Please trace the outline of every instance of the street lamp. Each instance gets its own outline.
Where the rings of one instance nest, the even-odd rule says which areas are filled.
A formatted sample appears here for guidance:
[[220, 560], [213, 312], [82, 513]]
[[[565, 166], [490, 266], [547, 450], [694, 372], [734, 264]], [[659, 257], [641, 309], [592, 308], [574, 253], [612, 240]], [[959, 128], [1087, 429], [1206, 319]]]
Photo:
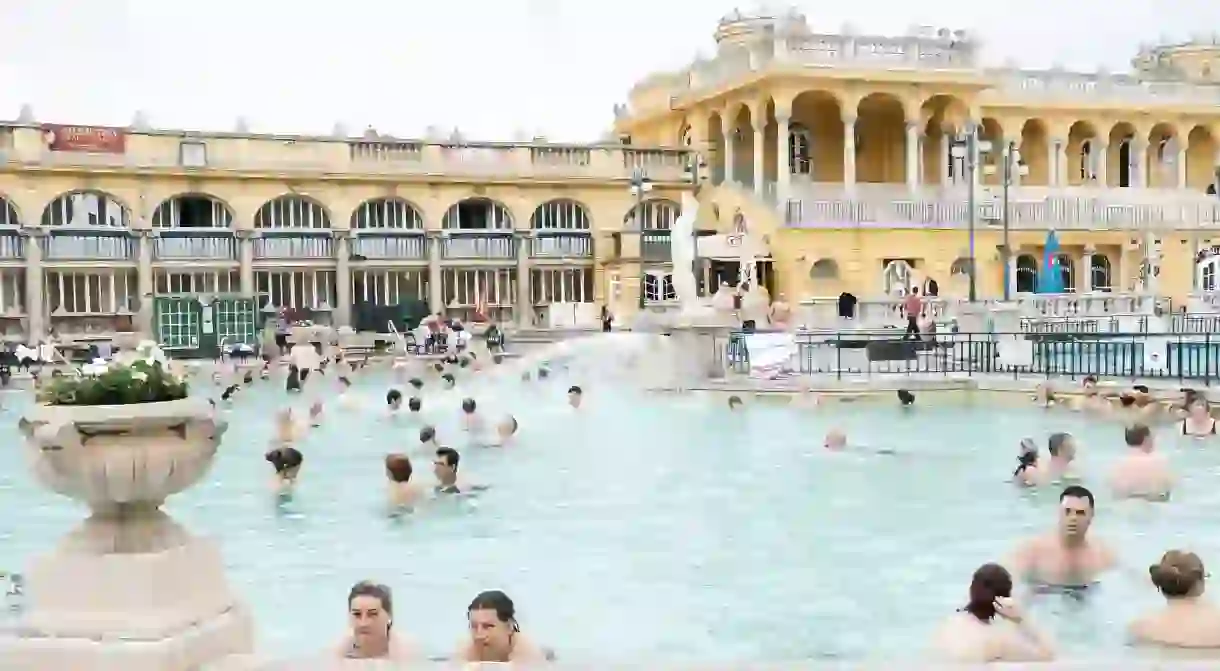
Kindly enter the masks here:
[[[1023, 163], [1015, 141], [1009, 141], [1004, 146], [1000, 156], [1002, 164], [1001, 178], [1002, 186], [1002, 216], [1003, 238], [1001, 254], [1003, 265], [1003, 296], [1005, 302], [1011, 301], [1012, 268], [1011, 267], [1012, 251], [1010, 243], [1010, 188], [1013, 184], [1014, 177], [1028, 174], [1028, 167]], [[994, 174], [996, 166], [986, 166], [985, 174]]]
[[645, 278], [644, 239], [645, 221], [643, 204], [646, 196], [653, 188], [653, 184], [651, 180], [640, 167], [635, 167], [632, 172], [630, 180], [630, 192], [636, 199], [635, 209], [636, 213], [636, 226], [640, 236], [639, 289], [638, 307], [643, 309], [645, 305]]
[[976, 173], [979, 154], [988, 152], [991, 148], [990, 142], [978, 140], [978, 124], [970, 122], [962, 133], [957, 134], [951, 139], [950, 152], [953, 158], [960, 159], [965, 168], [967, 184], [968, 229], [969, 245], [969, 260], [968, 277], [969, 281], [968, 300], [973, 303], [977, 301], [976, 261], [975, 242], [977, 212], [976, 211]]

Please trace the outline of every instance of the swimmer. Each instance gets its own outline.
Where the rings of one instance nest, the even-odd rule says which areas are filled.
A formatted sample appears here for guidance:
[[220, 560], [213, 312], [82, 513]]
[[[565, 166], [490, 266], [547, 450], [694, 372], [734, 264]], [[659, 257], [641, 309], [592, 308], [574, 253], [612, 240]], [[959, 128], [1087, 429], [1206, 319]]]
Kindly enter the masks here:
[[1187, 406], [1187, 414], [1182, 420], [1180, 425], [1182, 435], [1197, 438], [1213, 437], [1217, 435], [1217, 420], [1211, 416], [1211, 412], [1207, 400], [1196, 394]]
[[899, 389], [896, 393], [898, 399], [903, 408], [909, 408], [913, 406], [915, 402], [915, 395], [909, 391], [904, 389]]
[[268, 451], [265, 455], [265, 460], [272, 464], [275, 470], [275, 475], [271, 485], [273, 492], [282, 496], [290, 495], [294, 491], [303, 461], [303, 456], [300, 451], [292, 447], [280, 447]]
[[440, 375], [445, 372], [445, 368], [443, 364], [439, 362], [433, 364], [432, 369], [436, 374]]
[[386, 399], [387, 411], [392, 415], [397, 414], [401, 408], [403, 401], [403, 396], [401, 392], [396, 389], [391, 389], [386, 394], [385, 401]]
[[1166, 648], [1194, 650], [1210, 649], [1213, 654], [1220, 649], [1220, 608], [1203, 597], [1207, 574], [1200, 558], [1193, 552], [1171, 550], [1163, 555], [1159, 563], [1149, 566], [1150, 580], [1166, 600], [1166, 605], [1157, 612], [1141, 617], [1129, 626], [1129, 639], [1136, 644], [1160, 646]]
[[340, 646], [339, 657], [351, 659], [383, 659], [401, 662], [413, 661], [416, 657], [413, 649], [393, 633], [393, 607], [391, 591], [388, 587], [363, 580], [350, 589], [348, 601], [350, 634]]
[[1047, 634], [1031, 624], [1024, 612], [1012, 598], [1013, 582], [1011, 574], [1002, 566], [990, 562], [978, 568], [972, 576], [967, 605], [956, 612], [940, 626], [933, 638], [933, 650], [945, 661], [974, 664], [997, 662], [1037, 662], [1054, 660], [1054, 646]]
[[537, 372], [537, 376], [540, 380], [548, 378], [550, 373], [549, 369], [545, 366], [538, 368]]
[[511, 442], [519, 429], [519, 425], [514, 416], [510, 415], [497, 424], [496, 429], [496, 440], [491, 446], [501, 447], [505, 446]]
[[494, 590], [479, 593], [469, 605], [467, 614], [470, 639], [460, 646], [457, 658], [462, 663], [513, 663], [527, 665], [549, 661], [547, 655], [522, 633], [517, 620], [513, 601], [502, 591]]
[[1071, 468], [1076, 456], [1076, 441], [1072, 435], [1064, 432], [1058, 432], [1051, 435], [1048, 440], [1048, 451], [1050, 455], [1050, 462], [1047, 468], [1049, 480], [1053, 482], [1060, 482], [1066, 480], [1079, 480]]
[[254, 380], [252, 372], [247, 371], [243, 377], [243, 384], [247, 386], [252, 385]]
[[1077, 485], [1070, 485], [1063, 490], [1060, 496], [1057, 531], [1028, 540], [1018, 547], [1013, 560], [1009, 564], [1018, 578], [1037, 584], [1062, 587], [1080, 587], [1092, 584], [1100, 574], [1114, 567], [1116, 560], [1114, 553], [1108, 546], [1089, 537], [1088, 532], [1095, 514], [1095, 498], [1087, 488]]
[[443, 388], [447, 390], [451, 390], [455, 388], [456, 384], [456, 380], [454, 376], [450, 373], [444, 373], [441, 377], [443, 384]]
[[1017, 467], [1012, 474], [1013, 481], [1023, 486], [1034, 486], [1041, 484], [1043, 473], [1038, 464], [1039, 458], [1037, 445], [1032, 439], [1026, 438], [1021, 441]]
[[422, 405], [422, 398], [412, 396], [407, 402], [407, 412], [405, 416], [411, 424], [420, 425], [420, 426], [428, 424], [427, 418], [423, 412]]
[[1034, 402], [1041, 407], [1046, 408], [1051, 408], [1056, 405], [1057, 400], [1055, 395], [1048, 384], [1042, 383], [1037, 386], [1034, 397]]
[[424, 386], [423, 380], [417, 377], [414, 377], [408, 380], [408, 385], [411, 386], [417, 396], [422, 390]]
[[580, 408], [583, 396], [583, 390], [578, 386], [574, 385], [569, 387], [567, 394], [567, 404], [573, 408]]
[[482, 416], [477, 411], [477, 404], [474, 398], [466, 398], [461, 403], [463, 429], [472, 435], [475, 440], [481, 440], [482, 434], [485, 428], [485, 424]]
[[386, 474], [389, 481], [388, 499], [390, 507], [394, 509], [411, 508], [422, 498], [423, 492], [418, 483], [411, 480], [413, 473], [413, 467], [407, 455], [401, 454], [391, 454], [386, 456], [384, 461]]
[[240, 385], [234, 384], [229, 386], [222, 392], [221, 397], [221, 401], [230, 401], [237, 393], [241, 389]]
[[1167, 501], [1175, 484], [1176, 479], [1171, 470], [1167, 457], [1162, 453], [1155, 450], [1155, 440], [1150, 428], [1143, 424], [1134, 424], [1124, 430], [1124, 439], [1129, 448], [1125, 456], [1120, 459], [1111, 474], [1110, 483], [1115, 496], [1119, 498], [1136, 498], [1154, 501]]
[[425, 426], [420, 429], [419, 436], [419, 447], [425, 453], [430, 453], [441, 448], [437, 440], [437, 432], [435, 428], [431, 426]]
[[312, 428], [317, 428], [321, 426], [322, 418], [324, 407], [321, 401], [314, 401], [309, 408], [309, 423]]
[[1108, 403], [1100, 396], [1098, 388], [1098, 379], [1092, 375], [1088, 375], [1082, 381], [1082, 396], [1075, 402], [1074, 409], [1088, 411], [1103, 411], [1108, 409]]
[[[435, 451], [434, 471], [438, 484], [434, 487], [435, 494], [457, 494], [462, 492], [458, 482], [457, 475], [460, 462], [460, 456], [456, 450], [446, 447], [441, 447]], [[421, 442], [430, 442], [424, 440], [424, 435], [421, 431]]]
[[741, 397], [736, 395], [731, 395], [727, 400], [728, 410], [732, 412], [744, 409], [744, 403]]

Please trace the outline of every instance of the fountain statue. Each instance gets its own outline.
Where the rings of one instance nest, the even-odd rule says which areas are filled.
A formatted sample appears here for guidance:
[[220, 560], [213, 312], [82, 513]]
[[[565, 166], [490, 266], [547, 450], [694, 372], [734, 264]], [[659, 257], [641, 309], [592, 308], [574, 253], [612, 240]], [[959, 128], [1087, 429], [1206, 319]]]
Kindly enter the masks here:
[[671, 256], [673, 268], [673, 285], [680, 309], [669, 325], [708, 326], [732, 323], [731, 315], [715, 309], [710, 301], [705, 300], [698, 296], [698, 286], [695, 274], [694, 263], [696, 255], [694, 225], [697, 215], [698, 203], [693, 193], [688, 192], [682, 195], [682, 212], [672, 225], [670, 233]]

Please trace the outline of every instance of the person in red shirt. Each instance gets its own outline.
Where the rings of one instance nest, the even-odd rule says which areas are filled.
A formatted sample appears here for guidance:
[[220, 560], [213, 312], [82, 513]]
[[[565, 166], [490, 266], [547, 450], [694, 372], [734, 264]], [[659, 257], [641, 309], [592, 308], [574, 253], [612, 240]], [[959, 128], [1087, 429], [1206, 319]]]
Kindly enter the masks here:
[[903, 299], [903, 306], [907, 319], [907, 326], [903, 338], [904, 340], [911, 339], [919, 340], [921, 332], [918, 322], [919, 316], [921, 315], [923, 306], [918, 287], [912, 287], [909, 294]]

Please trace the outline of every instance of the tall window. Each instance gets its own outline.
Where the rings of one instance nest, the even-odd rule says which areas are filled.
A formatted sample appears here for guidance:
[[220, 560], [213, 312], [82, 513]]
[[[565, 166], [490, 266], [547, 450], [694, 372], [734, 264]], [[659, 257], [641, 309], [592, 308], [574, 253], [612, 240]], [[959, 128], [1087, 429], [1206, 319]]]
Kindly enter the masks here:
[[810, 132], [802, 125], [793, 122], [789, 129], [789, 136], [790, 168], [792, 174], [811, 175], [811, 150], [812, 138]]

